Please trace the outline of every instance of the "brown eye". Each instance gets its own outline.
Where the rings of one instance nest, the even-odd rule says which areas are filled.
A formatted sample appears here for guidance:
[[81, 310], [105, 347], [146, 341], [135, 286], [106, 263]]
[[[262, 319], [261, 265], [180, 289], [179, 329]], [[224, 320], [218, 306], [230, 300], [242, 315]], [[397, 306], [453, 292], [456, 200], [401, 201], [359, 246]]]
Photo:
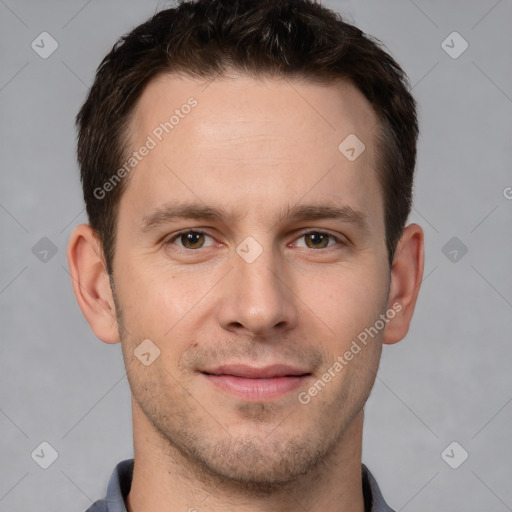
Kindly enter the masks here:
[[305, 235], [306, 245], [311, 248], [324, 248], [328, 246], [330, 236], [323, 233], [312, 232], [312, 233]]
[[164, 245], [171, 245], [175, 244], [185, 249], [194, 250], [200, 249], [204, 247], [206, 237], [207, 238], [212, 238], [203, 231], [196, 231], [190, 230], [179, 233], [167, 241]]
[[[305, 245], [301, 246], [311, 249], [324, 249], [330, 246], [335, 245], [342, 242], [340, 239], [329, 233], [320, 231], [310, 231], [301, 235], [298, 240], [305, 240]], [[329, 243], [332, 239], [335, 243]]]
[[191, 249], [196, 249], [202, 247], [204, 240], [204, 234], [196, 232], [188, 232], [180, 235], [180, 240], [184, 247]]

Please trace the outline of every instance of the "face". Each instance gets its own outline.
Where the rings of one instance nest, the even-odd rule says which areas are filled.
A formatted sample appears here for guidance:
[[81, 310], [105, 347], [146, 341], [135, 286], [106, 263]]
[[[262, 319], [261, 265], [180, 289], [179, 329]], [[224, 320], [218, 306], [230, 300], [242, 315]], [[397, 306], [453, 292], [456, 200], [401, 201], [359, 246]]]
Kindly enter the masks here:
[[[152, 146], [134, 167], [119, 205], [116, 248], [113, 265], [117, 310], [123, 353], [134, 400], [134, 414], [143, 417], [154, 433], [182, 455], [198, 463], [211, 474], [249, 484], [286, 482], [312, 469], [333, 451], [362, 409], [373, 384], [381, 351], [383, 328], [371, 337], [349, 361], [344, 355], [363, 331], [375, 325], [388, 308], [389, 274], [386, 252], [383, 201], [376, 174], [377, 157], [375, 143], [377, 119], [367, 100], [349, 83], [326, 86], [280, 80], [256, 80], [245, 77], [216, 79], [211, 84], [170, 75], [158, 78], [146, 88], [134, 112], [131, 134], [133, 149]], [[355, 151], [338, 146], [352, 133], [366, 146], [355, 160], [361, 147], [351, 139]], [[135, 355], [143, 339], [147, 363], [160, 351], [152, 363], [145, 366]], [[341, 370], [335, 363], [344, 360]]]

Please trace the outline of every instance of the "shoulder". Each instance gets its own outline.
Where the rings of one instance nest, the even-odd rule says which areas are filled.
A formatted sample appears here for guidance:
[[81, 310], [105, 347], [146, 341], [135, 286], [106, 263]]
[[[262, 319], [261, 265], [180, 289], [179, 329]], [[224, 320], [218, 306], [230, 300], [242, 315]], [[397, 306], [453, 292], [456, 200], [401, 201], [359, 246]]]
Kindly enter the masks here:
[[105, 500], [99, 500], [94, 503], [84, 512], [108, 512], [108, 508], [107, 503]]

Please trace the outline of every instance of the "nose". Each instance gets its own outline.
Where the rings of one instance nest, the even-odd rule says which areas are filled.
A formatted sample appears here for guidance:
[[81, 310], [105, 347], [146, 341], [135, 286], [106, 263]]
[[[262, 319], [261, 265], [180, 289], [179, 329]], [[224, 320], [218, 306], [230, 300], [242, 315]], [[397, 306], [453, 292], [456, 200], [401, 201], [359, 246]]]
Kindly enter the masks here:
[[254, 335], [265, 337], [275, 335], [276, 329], [281, 333], [295, 327], [298, 317], [298, 299], [293, 292], [293, 277], [281, 259], [269, 248], [263, 250], [260, 256], [250, 263], [236, 253], [233, 258], [234, 267], [223, 282], [222, 294], [218, 311], [220, 324], [224, 329], [232, 332], [245, 330]]

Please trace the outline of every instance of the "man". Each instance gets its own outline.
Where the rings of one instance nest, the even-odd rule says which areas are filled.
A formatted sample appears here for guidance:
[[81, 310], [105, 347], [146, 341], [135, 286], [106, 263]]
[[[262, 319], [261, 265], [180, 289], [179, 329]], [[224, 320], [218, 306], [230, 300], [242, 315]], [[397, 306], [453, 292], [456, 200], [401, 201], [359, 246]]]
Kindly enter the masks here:
[[423, 274], [423, 231], [417, 224], [405, 225], [410, 209], [418, 130], [415, 107], [404, 72], [379, 44], [319, 4], [306, 0], [198, 0], [160, 12], [119, 41], [99, 67], [94, 84], [78, 116], [78, 156], [89, 222], [76, 227], [69, 242], [68, 259], [77, 300], [95, 335], [107, 344], [120, 342], [132, 395], [134, 458], [116, 466], [104, 500], [95, 503], [89, 511], [322, 511], [390, 511], [371, 472], [361, 462], [363, 409], [375, 380], [383, 343], [393, 344], [406, 336]]

